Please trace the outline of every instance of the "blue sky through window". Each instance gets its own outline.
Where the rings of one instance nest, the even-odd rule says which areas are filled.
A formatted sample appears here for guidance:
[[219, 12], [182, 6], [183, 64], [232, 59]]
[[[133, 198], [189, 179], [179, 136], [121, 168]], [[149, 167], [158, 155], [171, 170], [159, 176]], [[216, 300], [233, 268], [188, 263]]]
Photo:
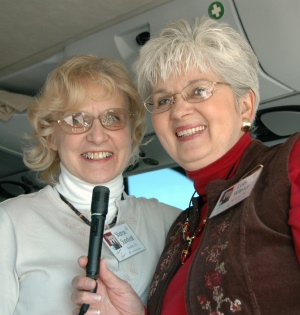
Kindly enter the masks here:
[[133, 175], [128, 178], [129, 194], [138, 197], [155, 198], [164, 203], [169, 204], [182, 209], [186, 209], [189, 205], [190, 199], [194, 192], [193, 182], [183, 175], [176, 171], [171, 169], [163, 169], [155, 171], [148, 172], [141, 174]]

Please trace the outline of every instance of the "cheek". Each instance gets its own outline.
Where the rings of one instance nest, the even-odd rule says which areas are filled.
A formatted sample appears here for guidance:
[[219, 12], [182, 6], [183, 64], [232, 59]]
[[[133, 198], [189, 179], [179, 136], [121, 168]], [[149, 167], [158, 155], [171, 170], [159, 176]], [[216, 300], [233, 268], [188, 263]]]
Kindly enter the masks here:
[[124, 150], [128, 152], [128, 154], [131, 154], [133, 142], [132, 137], [132, 133], [130, 129], [126, 130], [123, 131], [125, 132], [118, 134], [120, 135], [114, 135], [116, 136], [115, 140], [117, 141], [118, 145], [119, 148], [123, 148]]
[[58, 136], [56, 136], [54, 141], [53, 142], [53, 150], [58, 151], [59, 156], [60, 155], [64, 154], [70, 150], [71, 150], [73, 146], [78, 147], [79, 140], [77, 136], [76, 139], [74, 136], [73, 139], [70, 135], [66, 134], [61, 134]]
[[[161, 116], [156, 115], [152, 115], [151, 120], [152, 120], [152, 124], [154, 129], [157, 134], [161, 134], [163, 129], [164, 129], [165, 124], [163, 123], [163, 119], [161, 119]], [[158, 114], [161, 115], [163, 114]]]
[[208, 120], [211, 125], [215, 126], [218, 130], [218, 132], [222, 131], [225, 132], [229, 129], [233, 129], [236, 124], [239, 116], [235, 106], [234, 105], [226, 104], [226, 105], [222, 107], [220, 105], [219, 109], [209, 113], [210, 114], [205, 117], [209, 117]]

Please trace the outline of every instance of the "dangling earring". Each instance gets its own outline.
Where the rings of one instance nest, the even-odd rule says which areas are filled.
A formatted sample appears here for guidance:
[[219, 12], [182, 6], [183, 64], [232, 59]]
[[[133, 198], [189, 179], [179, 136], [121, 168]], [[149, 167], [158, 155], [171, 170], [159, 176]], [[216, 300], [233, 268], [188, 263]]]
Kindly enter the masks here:
[[243, 132], [247, 132], [249, 131], [251, 127], [251, 123], [249, 119], [247, 118], [243, 118], [242, 126], [241, 129]]

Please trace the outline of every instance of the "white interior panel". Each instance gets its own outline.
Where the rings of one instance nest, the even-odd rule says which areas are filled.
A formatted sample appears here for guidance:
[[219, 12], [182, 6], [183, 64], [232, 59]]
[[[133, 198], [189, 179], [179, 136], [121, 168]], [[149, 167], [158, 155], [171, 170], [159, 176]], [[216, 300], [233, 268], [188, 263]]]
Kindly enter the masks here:
[[[221, 2], [224, 7], [224, 16], [219, 20], [228, 23], [242, 34], [245, 38], [249, 38], [251, 44], [257, 54], [262, 66], [259, 76], [261, 88], [261, 99], [262, 103], [291, 95], [295, 90], [300, 91], [300, 43], [299, 38], [300, 22], [299, 18], [300, 6], [300, 0], [288, 0], [282, 1], [276, 0], [225, 0]], [[10, 75], [0, 78], [0, 83], [2, 87], [28, 94], [42, 86], [48, 73], [53, 69], [64, 59], [79, 53], [93, 53], [99, 55], [105, 55], [121, 59], [130, 71], [133, 63], [137, 56], [140, 48], [136, 41], [136, 36], [142, 32], [149, 31], [151, 35], [155, 34], [168, 23], [175, 19], [183, 18], [192, 22], [194, 17], [209, 16], [208, 9], [212, 2], [208, 0], [174, 0], [130, 18], [65, 46], [62, 51], [43, 61]], [[25, 132], [30, 131], [26, 115], [17, 115], [9, 122], [0, 122], [0, 149], [21, 154], [21, 138]]]
[[236, 6], [248, 39], [257, 55], [262, 67], [267, 74], [283, 84], [288, 86], [296, 91], [300, 91], [300, 38], [299, 34], [300, 28], [300, 0], [286, 0], [282, 1], [266, 0], [234, 0]]

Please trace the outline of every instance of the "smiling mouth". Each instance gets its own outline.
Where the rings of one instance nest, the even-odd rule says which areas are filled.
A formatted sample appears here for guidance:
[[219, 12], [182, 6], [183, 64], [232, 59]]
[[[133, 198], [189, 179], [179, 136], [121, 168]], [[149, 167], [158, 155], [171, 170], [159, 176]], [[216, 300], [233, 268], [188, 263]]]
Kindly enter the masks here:
[[178, 137], [183, 137], [192, 135], [200, 131], [204, 131], [202, 130], [206, 129], [206, 126], [198, 126], [200, 127], [192, 128], [188, 129], [177, 132], [176, 135]]
[[82, 156], [87, 159], [92, 160], [99, 160], [104, 159], [113, 155], [112, 154], [111, 152], [86, 152], [88, 153], [83, 153]]

